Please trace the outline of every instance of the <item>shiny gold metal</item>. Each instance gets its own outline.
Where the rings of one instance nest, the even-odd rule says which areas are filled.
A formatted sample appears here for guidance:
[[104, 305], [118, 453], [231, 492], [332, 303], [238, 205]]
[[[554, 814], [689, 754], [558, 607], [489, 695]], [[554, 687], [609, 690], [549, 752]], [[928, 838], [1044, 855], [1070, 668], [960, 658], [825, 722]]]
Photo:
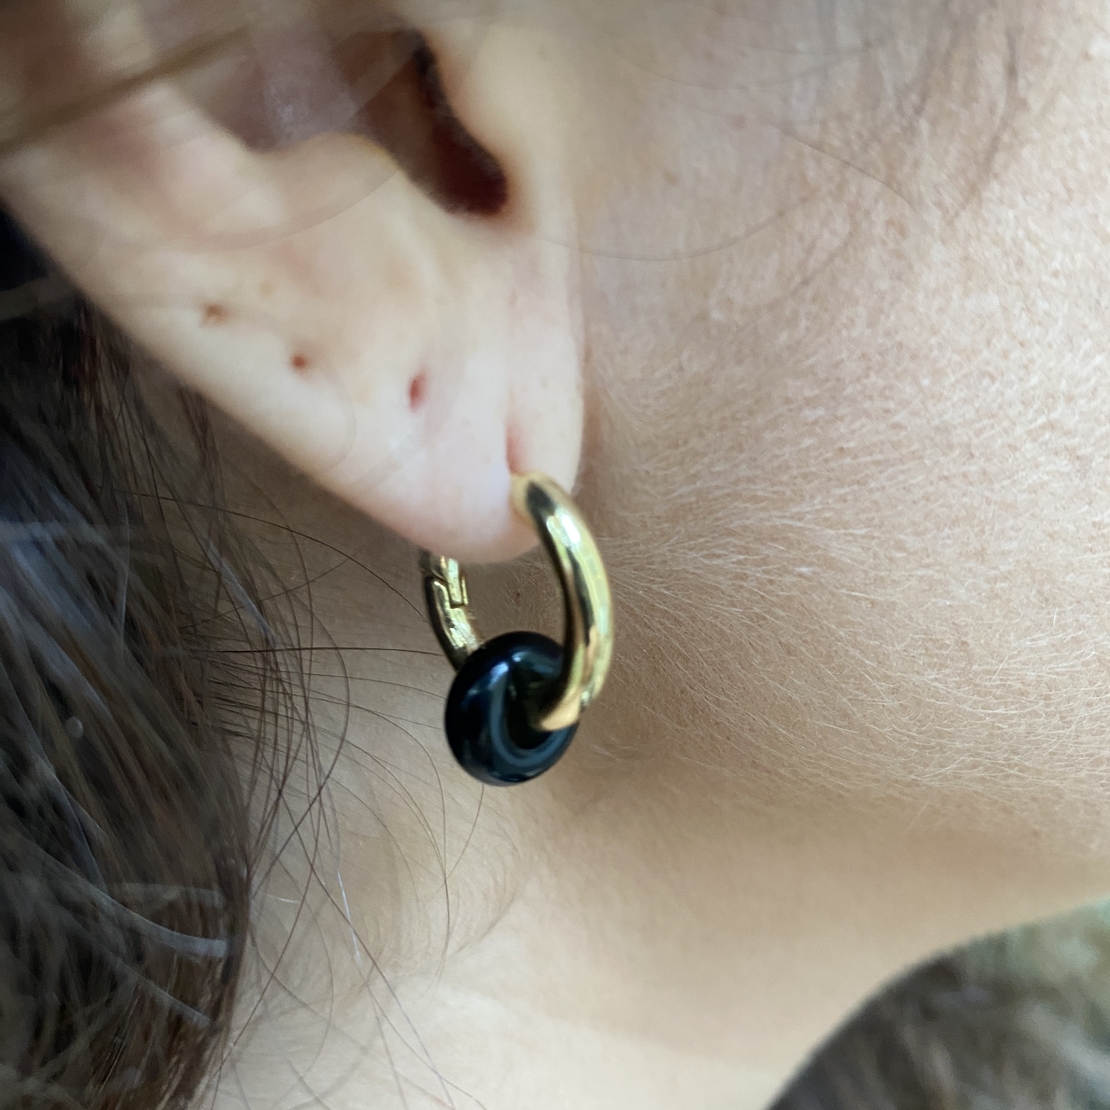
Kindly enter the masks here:
[[[511, 495], [514, 509], [533, 525], [554, 566], [562, 587], [565, 615], [564, 658], [558, 693], [539, 714], [535, 724], [548, 733], [577, 724], [584, 709], [596, 698], [606, 678], [612, 658], [613, 642], [612, 604], [608, 579], [596, 544], [572, 500], [553, 480], [539, 473], [513, 477]], [[482, 641], [469, 612], [465, 577], [455, 560], [422, 551], [421, 560], [429, 618], [445, 653], [457, 671]]]
[[469, 602], [465, 578], [457, 562], [449, 558], [421, 551], [420, 562], [424, 575], [425, 600], [430, 620], [442, 648], [456, 670], [460, 669], [465, 661], [482, 643], [469, 611]]

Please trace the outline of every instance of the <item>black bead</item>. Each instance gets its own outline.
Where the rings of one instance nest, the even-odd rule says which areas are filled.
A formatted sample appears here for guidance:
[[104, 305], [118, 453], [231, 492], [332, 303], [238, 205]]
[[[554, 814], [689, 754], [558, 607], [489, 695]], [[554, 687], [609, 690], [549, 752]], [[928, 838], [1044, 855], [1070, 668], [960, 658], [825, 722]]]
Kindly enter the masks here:
[[531, 725], [528, 712], [542, 708], [557, 693], [563, 658], [562, 647], [546, 637], [532, 632], [511, 632], [487, 642], [470, 655], [455, 678], [446, 703], [445, 728], [450, 747], [461, 766], [474, 777], [493, 786], [525, 782], [548, 770], [563, 754], [577, 729], [576, 725], [553, 732], [538, 730]]

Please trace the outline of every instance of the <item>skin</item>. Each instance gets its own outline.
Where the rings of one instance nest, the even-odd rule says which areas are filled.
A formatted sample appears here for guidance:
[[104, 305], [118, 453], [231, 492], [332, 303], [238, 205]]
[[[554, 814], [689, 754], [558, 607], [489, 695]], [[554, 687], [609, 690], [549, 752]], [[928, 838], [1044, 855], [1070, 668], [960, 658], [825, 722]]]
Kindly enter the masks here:
[[[293, 611], [315, 613], [313, 679], [321, 766], [333, 766], [323, 821], [285, 851], [259, 898], [259, 955], [243, 993], [245, 1026], [217, 1092], [218, 1106], [591, 1108], [764, 1107], [817, 1044], [865, 998], [918, 960], [979, 935], [1060, 912], [1107, 894], [1109, 393], [1103, 361], [1110, 337], [1110, 39], [1099, 3], [841, 7], [835, 28], [822, 8], [683, 7], [638, 0], [602, 13], [567, 3], [463, 13], [429, 4], [402, 12], [429, 37], [456, 117], [496, 157], [511, 184], [508, 207], [485, 217], [443, 212], [369, 142], [325, 133], [261, 155], [205, 114], [218, 84], [150, 85], [88, 118], [55, 127], [0, 158], [0, 193], [73, 278], [160, 360], [147, 385], [155, 402], [176, 376], [216, 404], [234, 508], [280, 571]], [[615, 672], [566, 759], [539, 783], [510, 791], [482, 790], [452, 765], [438, 727], [450, 675], [420, 612], [414, 545], [494, 564], [530, 543], [507, 504], [507, 474], [533, 467], [572, 484], [609, 562], [620, 625]], [[485, 629], [557, 626], [551, 586], [535, 556], [472, 575]], [[126, 6], [74, 45], [74, 82], [154, 55], [150, 33]], [[54, 86], [28, 65], [6, 67], [8, 105], [44, 102]], [[40, 21], [0, 27], [0, 49], [19, 62], [44, 49]]]

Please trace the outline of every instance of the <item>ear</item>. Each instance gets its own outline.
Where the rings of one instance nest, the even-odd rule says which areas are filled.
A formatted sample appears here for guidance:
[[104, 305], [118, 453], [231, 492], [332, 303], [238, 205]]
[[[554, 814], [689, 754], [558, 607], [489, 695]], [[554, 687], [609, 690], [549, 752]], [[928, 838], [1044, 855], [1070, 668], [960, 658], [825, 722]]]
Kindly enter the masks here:
[[[264, 154], [167, 81], [142, 84], [93, 115], [57, 126], [0, 159], [0, 196], [88, 295], [170, 370], [336, 494], [421, 546], [461, 559], [483, 561], [511, 557], [534, 540], [509, 507], [509, 474], [541, 469], [569, 488], [577, 470], [583, 417], [572, 203], [564, 181], [565, 87], [538, 38], [522, 30], [488, 27], [477, 39], [458, 24], [455, 35], [428, 35], [455, 117], [501, 168], [506, 194], [483, 212], [453, 210], [436, 199], [435, 181], [416, 184], [381, 144], [350, 134], [322, 134]], [[379, 131], [390, 134], [388, 102], [379, 109]]]

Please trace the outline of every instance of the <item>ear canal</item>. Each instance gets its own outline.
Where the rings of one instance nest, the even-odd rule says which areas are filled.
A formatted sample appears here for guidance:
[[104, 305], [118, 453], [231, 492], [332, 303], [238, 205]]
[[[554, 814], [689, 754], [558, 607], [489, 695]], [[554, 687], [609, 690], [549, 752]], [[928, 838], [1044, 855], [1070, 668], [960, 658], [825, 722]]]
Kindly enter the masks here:
[[241, 43], [246, 49], [216, 66], [217, 71], [195, 82], [192, 91], [210, 115], [251, 148], [260, 151], [291, 145], [323, 130], [349, 131], [372, 141], [389, 155], [410, 180], [444, 210], [478, 216], [496, 216], [508, 202], [508, 182], [505, 172], [481, 141], [470, 132], [454, 110], [443, 82], [438, 59], [425, 36], [409, 26], [368, 26], [363, 22], [332, 26], [296, 21], [261, 27]]
[[496, 159], [466, 128], [453, 111], [445, 90], [436, 57], [422, 35], [411, 31], [392, 33], [384, 44], [381, 35], [365, 34], [348, 37], [336, 46], [337, 62], [346, 81], [355, 89], [384, 47], [403, 58], [394, 75], [361, 108], [357, 119], [371, 138], [390, 153], [409, 178], [443, 208], [479, 216], [494, 216], [504, 208], [508, 199], [508, 179]]

